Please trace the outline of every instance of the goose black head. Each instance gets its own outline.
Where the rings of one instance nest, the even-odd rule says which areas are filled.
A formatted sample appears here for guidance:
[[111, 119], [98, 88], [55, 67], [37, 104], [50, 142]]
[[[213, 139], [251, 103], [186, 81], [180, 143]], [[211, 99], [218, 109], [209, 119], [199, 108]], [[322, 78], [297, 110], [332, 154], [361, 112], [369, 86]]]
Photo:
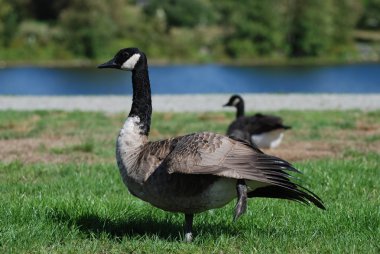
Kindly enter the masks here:
[[236, 107], [243, 102], [243, 100], [241, 96], [234, 94], [236, 95], [232, 95], [227, 103], [223, 105], [224, 107], [228, 106], [232, 106]]
[[109, 61], [98, 66], [98, 68], [112, 68], [130, 71], [137, 70], [146, 69], [147, 67], [147, 60], [145, 54], [142, 52], [137, 48], [126, 48], [119, 50], [117, 54], [110, 60]]

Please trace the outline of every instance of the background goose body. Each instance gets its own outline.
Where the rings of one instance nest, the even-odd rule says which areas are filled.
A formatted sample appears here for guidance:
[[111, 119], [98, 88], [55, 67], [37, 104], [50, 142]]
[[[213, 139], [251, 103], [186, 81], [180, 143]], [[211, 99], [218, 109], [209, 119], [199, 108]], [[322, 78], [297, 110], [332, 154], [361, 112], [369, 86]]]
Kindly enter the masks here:
[[316, 195], [297, 184], [290, 181], [288, 171], [299, 172], [291, 164], [281, 159], [263, 153], [258, 149], [243, 141], [210, 132], [203, 132], [152, 142], [148, 141], [152, 111], [150, 86], [146, 56], [136, 48], [121, 49], [109, 62], [99, 66], [99, 68], [110, 68], [132, 70], [133, 100], [131, 110], [118, 136], [116, 146], [116, 154], [117, 162], [123, 181], [131, 194], [161, 209], [172, 212], [181, 212], [185, 214], [185, 240], [191, 242], [193, 214], [224, 206], [237, 196], [238, 200], [235, 210], [235, 219], [245, 212], [247, 197], [273, 197], [294, 200], [307, 204], [312, 203], [320, 208], [324, 209], [322, 202]]
[[236, 118], [229, 126], [227, 130], [227, 135], [237, 137], [252, 143], [256, 145], [260, 148], [274, 148], [278, 146], [281, 142], [283, 138], [284, 134], [283, 132], [287, 129], [292, 128], [283, 124], [283, 121], [281, 117], [270, 115], [266, 115], [259, 113], [252, 116], [244, 116], [244, 101], [242, 97], [238, 95], [233, 95], [229, 100], [224, 106], [231, 106], [236, 107], [237, 111]]

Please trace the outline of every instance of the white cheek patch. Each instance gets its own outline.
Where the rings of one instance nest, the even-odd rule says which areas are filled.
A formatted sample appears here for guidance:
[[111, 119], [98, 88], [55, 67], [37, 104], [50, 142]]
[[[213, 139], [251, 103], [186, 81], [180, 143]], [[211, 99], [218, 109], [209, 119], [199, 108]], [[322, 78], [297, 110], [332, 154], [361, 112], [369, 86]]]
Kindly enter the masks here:
[[133, 70], [140, 57], [140, 54], [136, 54], [132, 55], [127, 61], [125, 61], [121, 67], [122, 69]]
[[232, 105], [235, 106], [241, 101], [237, 98], [236, 97], [233, 101]]

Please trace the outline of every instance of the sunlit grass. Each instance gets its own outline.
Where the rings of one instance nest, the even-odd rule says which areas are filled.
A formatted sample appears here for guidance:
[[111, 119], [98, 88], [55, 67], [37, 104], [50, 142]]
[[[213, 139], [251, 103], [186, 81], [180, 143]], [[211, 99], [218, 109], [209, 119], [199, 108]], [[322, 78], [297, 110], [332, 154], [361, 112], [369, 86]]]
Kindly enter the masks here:
[[[114, 143], [125, 114], [109, 115], [98, 113], [70, 112], [18, 112], [6, 111], [0, 113], [0, 138], [6, 140], [41, 139], [45, 138], [70, 139], [73, 143], [52, 147], [41, 147], [39, 152], [57, 156], [65, 155], [68, 161], [61, 163], [42, 162], [36, 163], [25, 163], [15, 160], [8, 162], [0, 162], [0, 253], [193, 253], [332, 253], [380, 253], [380, 172], [379, 167], [380, 153], [359, 147], [351, 147], [343, 151], [339, 157], [299, 161], [294, 165], [305, 173], [302, 177], [305, 185], [316, 193], [325, 201], [326, 211], [282, 200], [254, 199], [249, 201], [248, 212], [236, 223], [232, 223], [233, 203], [223, 208], [196, 215], [194, 228], [196, 235], [194, 243], [186, 244], [181, 241], [183, 215], [163, 212], [130, 195], [121, 181], [114, 159]], [[380, 123], [380, 113], [352, 111], [344, 112], [316, 112], [283, 111], [275, 113], [282, 115], [293, 128], [290, 138], [294, 141], [317, 140], [327, 142], [340, 138], [339, 134], [349, 130], [361, 133], [362, 129], [371, 133], [362, 137], [364, 144], [377, 144], [377, 128]], [[151, 138], [155, 139], [203, 130], [223, 132], [234, 115], [229, 113], [189, 114], [170, 114], [156, 113], [153, 118]], [[75, 154], [105, 158], [104, 162], [85, 163], [79, 159], [74, 162], [70, 160]]]

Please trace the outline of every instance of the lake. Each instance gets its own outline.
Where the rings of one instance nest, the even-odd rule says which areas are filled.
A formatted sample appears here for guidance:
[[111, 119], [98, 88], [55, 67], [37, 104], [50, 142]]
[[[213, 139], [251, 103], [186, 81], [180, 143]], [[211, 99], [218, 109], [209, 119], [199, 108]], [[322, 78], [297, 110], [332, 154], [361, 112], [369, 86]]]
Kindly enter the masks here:
[[[380, 93], [380, 63], [370, 64], [333, 65], [325, 66], [298, 66], [242, 67], [211, 64], [207, 65], [184, 65], [150, 66], [150, 77], [153, 94], [189, 94], [212, 93], [337, 93]], [[94, 65], [94, 68], [56, 68], [24, 67], [6, 68], [0, 69], [0, 94], [5, 95], [115, 95], [128, 94], [132, 93], [131, 78], [131, 73], [122, 71], [98, 69]]]

